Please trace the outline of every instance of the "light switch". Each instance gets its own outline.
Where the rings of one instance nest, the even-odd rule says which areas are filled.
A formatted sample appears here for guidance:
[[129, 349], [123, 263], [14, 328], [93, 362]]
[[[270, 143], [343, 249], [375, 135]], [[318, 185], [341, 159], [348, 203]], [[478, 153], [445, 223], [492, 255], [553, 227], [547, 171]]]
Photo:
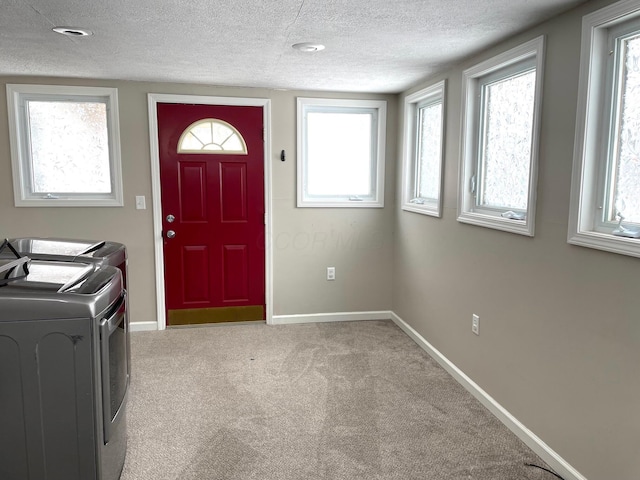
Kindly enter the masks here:
[[140, 209], [142, 210], [146, 209], [146, 201], [145, 196], [136, 196], [136, 209]]

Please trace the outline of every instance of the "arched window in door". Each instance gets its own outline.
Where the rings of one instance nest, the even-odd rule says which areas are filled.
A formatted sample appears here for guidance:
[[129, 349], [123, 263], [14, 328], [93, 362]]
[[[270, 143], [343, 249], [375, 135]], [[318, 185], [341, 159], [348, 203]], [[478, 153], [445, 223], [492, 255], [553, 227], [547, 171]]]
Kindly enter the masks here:
[[210, 118], [208, 119], [202, 119], [188, 126], [182, 134], [178, 142], [178, 153], [219, 154], [228, 154], [247, 155], [247, 149], [246, 144], [241, 134], [230, 124], [222, 120]]

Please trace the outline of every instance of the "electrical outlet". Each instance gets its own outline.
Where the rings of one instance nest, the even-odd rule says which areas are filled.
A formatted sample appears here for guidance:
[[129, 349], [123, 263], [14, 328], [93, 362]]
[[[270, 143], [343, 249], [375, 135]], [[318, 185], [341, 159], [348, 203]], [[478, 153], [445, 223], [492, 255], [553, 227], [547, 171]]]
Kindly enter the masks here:
[[478, 315], [474, 314], [472, 316], [472, 332], [477, 335], [479, 335], [479, 322], [480, 320]]
[[328, 281], [332, 281], [335, 280], [335, 267], [327, 267], [327, 279]]

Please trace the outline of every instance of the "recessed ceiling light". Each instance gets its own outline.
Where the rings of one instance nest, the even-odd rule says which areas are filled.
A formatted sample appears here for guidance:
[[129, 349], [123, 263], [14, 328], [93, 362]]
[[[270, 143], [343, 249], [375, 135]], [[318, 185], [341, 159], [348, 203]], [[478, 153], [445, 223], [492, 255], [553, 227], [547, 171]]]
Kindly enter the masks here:
[[56, 27], [51, 30], [57, 33], [68, 36], [76, 37], [83, 36], [88, 36], [93, 35], [93, 32], [85, 29], [81, 29], [72, 27]]
[[305, 42], [303, 43], [299, 43], [292, 45], [292, 48], [304, 52], [315, 52], [320, 51], [325, 49], [325, 46], [321, 44], [315, 43]]

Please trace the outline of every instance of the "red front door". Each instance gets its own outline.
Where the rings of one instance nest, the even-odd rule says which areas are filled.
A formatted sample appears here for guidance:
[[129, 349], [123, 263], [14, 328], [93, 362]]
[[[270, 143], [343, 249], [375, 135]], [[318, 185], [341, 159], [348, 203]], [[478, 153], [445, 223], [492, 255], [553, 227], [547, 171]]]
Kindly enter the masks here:
[[157, 107], [163, 225], [166, 311], [168, 325], [232, 321], [261, 320], [265, 319], [264, 154], [262, 107], [167, 104], [160, 103]]

